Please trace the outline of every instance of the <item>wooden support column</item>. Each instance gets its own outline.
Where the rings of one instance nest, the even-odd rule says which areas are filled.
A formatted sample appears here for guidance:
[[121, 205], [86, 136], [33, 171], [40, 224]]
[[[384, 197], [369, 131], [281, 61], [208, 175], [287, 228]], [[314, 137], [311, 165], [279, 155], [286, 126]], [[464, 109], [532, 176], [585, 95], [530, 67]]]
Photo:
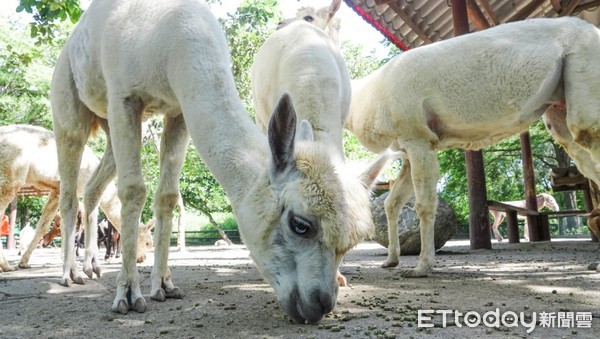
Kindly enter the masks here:
[[14, 249], [16, 245], [15, 241], [15, 237], [14, 233], [16, 224], [17, 206], [17, 197], [15, 197], [11, 203], [11, 210], [9, 219], [10, 229], [9, 234], [7, 238], [7, 249]]
[[506, 214], [506, 219], [509, 242], [510, 243], [519, 243], [520, 241], [518, 226], [517, 212], [515, 211], [507, 211]]
[[[521, 143], [521, 148], [523, 168], [524, 178], [525, 198], [526, 208], [537, 212], [537, 207], [534, 172], [530, 138], [529, 132], [525, 132], [520, 135]], [[541, 236], [542, 233], [540, 227], [539, 217], [536, 215], [528, 215], [527, 218], [530, 241], [539, 241], [544, 240]]]
[[[483, 155], [482, 151], [471, 151], [467, 150], [465, 153], [466, 162], [469, 200], [469, 223], [470, 245], [471, 249], [491, 249], [491, 233], [489, 218], [483, 161]], [[469, 27], [466, 0], [452, 0], [453, 30], [455, 36], [468, 33]]]

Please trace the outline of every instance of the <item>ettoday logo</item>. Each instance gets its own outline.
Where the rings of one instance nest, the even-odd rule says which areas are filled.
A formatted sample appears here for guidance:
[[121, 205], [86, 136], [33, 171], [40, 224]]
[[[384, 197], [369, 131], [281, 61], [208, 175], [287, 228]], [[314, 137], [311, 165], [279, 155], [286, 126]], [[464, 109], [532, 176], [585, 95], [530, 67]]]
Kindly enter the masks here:
[[477, 327], [482, 325], [489, 328], [510, 327], [523, 327], [527, 328], [527, 333], [531, 333], [536, 327], [569, 328], [573, 327], [584, 328], [591, 328], [592, 312], [532, 312], [529, 315], [524, 312], [518, 312], [509, 311], [501, 312], [499, 308], [481, 314], [475, 311], [469, 311], [464, 313], [457, 310], [418, 310], [417, 326], [426, 328], [435, 326], [434, 317], [441, 317], [442, 321], [441, 326], [445, 328], [449, 322], [458, 327], [466, 326], [472, 328]]

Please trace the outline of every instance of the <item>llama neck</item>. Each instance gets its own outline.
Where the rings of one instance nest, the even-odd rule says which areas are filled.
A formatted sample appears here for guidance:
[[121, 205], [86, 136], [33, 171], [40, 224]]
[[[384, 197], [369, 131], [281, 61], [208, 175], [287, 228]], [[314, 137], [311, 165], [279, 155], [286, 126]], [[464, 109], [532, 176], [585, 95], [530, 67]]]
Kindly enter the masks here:
[[116, 186], [112, 183], [110, 183], [105, 190], [102, 195], [100, 199], [99, 205], [109, 221], [110, 221], [118, 232], [121, 232], [121, 203], [118, 197], [117, 192]]
[[252, 122], [236, 95], [231, 100], [227, 100], [225, 96], [214, 94], [210, 100], [202, 99], [195, 101], [205, 104], [193, 105], [196, 110], [186, 110], [186, 105], [182, 105], [188, 131], [196, 148], [209, 169], [222, 186], [230, 199], [234, 201], [244, 196], [259, 174], [266, 172], [269, 157], [267, 139]]

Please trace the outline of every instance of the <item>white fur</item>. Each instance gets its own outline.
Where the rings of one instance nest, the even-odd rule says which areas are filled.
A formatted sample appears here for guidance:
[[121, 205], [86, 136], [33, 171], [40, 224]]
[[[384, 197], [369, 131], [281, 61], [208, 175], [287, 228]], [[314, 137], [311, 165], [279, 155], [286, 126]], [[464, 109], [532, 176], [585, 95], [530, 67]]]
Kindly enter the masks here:
[[19, 253], [21, 253], [27, 249], [29, 247], [33, 240], [35, 235], [35, 231], [28, 222], [25, 227], [22, 228], [19, 234]]
[[[22, 187], [30, 186], [51, 191], [37, 226], [35, 235], [19, 263], [19, 267], [27, 269], [30, 257], [40, 240], [47, 231], [58, 209], [60, 180], [55, 139], [53, 133], [41, 127], [25, 125], [10, 125], [0, 127], [0, 162], [2, 166], [0, 170], [0, 207], [3, 211], [16, 195], [18, 190]], [[120, 232], [121, 226], [121, 204], [117, 196], [115, 185], [111, 184], [105, 190], [101, 190], [100, 207], [115, 226]], [[90, 178], [99, 161], [90, 149], [86, 147], [83, 153], [81, 164], [79, 168], [80, 174], [76, 187], [78, 197], [83, 196], [86, 181]], [[97, 259], [97, 243], [95, 239], [86, 244], [86, 257], [84, 263], [84, 271], [90, 276], [93, 270], [97, 275], [101, 274]], [[140, 245], [136, 257], [142, 262], [145, 258], [145, 251], [152, 248], [152, 240], [150, 229], [141, 224], [138, 241]], [[94, 226], [94, 231], [89, 233], [96, 234]]]
[[[339, 29], [339, 21], [333, 16], [339, 7], [340, 1], [334, 0], [331, 6], [319, 9], [308, 7], [300, 9], [296, 18], [286, 20], [279, 25], [278, 30], [267, 39], [256, 54], [251, 70], [252, 89], [254, 104], [256, 111], [256, 121], [261, 131], [266, 132], [273, 108], [283, 93], [289, 93], [294, 101], [294, 107], [298, 116], [302, 121], [297, 128], [299, 134], [302, 139], [315, 141], [324, 148], [328, 149], [331, 160], [340, 172], [346, 165], [343, 150], [343, 123], [348, 115], [351, 96], [350, 81], [348, 70], [339, 50], [338, 43], [323, 31], [335, 20]], [[346, 286], [346, 280], [338, 271], [337, 278], [340, 286]], [[387, 157], [383, 157], [378, 160], [381, 166], [386, 163]], [[363, 238], [368, 234], [357, 234], [357, 238]], [[363, 230], [369, 233], [372, 230]]]
[[330, 19], [325, 8], [320, 11], [312, 8], [306, 8], [302, 10], [322, 14], [311, 23], [299, 19], [274, 32], [264, 43], [256, 54], [251, 70], [253, 100], [256, 111], [256, 121], [261, 131], [266, 132], [271, 113], [281, 95], [287, 92], [292, 97], [298, 118], [310, 122], [315, 140], [332, 149], [336, 161], [340, 162], [344, 160], [342, 143], [343, 131], [343, 123], [347, 117], [351, 98], [350, 79], [346, 65], [337, 46], [328, 35], [323, 32], [322, 28], [314, 25], [322, 21], [326, 24]]
[[[123, 262], [112, 310], [126, 314], [130, 308], [144, 313], [147, 304], [141, 293], [134, 255], [136, 228], [146, 196], [140, 161], [142, 120], [161, 111], [165, 119], [160, 151], [160, 178], [155, 198], [155, 263], [151, 277], [151, 299], [162, 301], [169, 297], [182, 298], [184, 293], [174, 285], [167, 263], [173, 213], [179, 195], [178, 182], [190, 134], [196, 148], [231, 200], [241, 234], [261, 274], [273, 287], [284, 309], [297, 321], [317, 322], [334, 307], [337, 294], [336, 270], [338, 258], [359, 240], [348, 236], [371, 224], [367, 194], [355, 194], [358, 181], [337, 176], [324, 151], [310, 142], [295, 141], [295, 114], [288, 95], [284, 95], [277, 105], [269, 126], [268, 140], [251, 122], [238, 97], [231, 72], [227, 44], [218, 23], [207, 8], [195, 0], [133, 0], [125, 2], [110, 0], [95, 0], [85, 12], [59, 57], [53, 80], [51, 98], [61, 177], [61, 213], [69, 230], [75, 218], [75, 186], [79, 158], [89, 134], [96, 122], [107, 132], [109, 145], [97, 172], [113, 173], [115, 163], [119, 196], [123, 204]], [[64, 268], [62, 284], [69, 282], [74, 259], [69, 257]], [[333, 233], [349, 235], [345, 237], [332, 237]]]
[[434, 253], [433, 223], [437, 206], [436, 183], [439, 177], [438, 150], [454, 147], [478, 149], [525, 130], [553, 104], [566, 103], [567, 112], [560, 117], [551, 111], [546, 112], [547, 125], [551, 120], [550, 131], [575, 160], [581, 171], [592, 180], [600, 183], [600, 175], [596, 166], [600, 160], [600, 97], [598, 93], [600, 86], [600, 34], [597, 28], [577, 18], [558, 18], [554, 19], [536, 19], [501, 25], [487, 30], [458, 37], [408, 51], [397, 57], [367, 77], [353, 84], [353, 99], [346, 127], [354, 132], [362, 143], [372, 151], [379, 152], [391, 146], [406, 151], [401, 172], [385, 204], [388, 221], [390, 245], [388, 256], [383, 267], [396, 266], [400, 252], [397, 231], [398, 213], [414, 190], [416, 197], [415, 207], [421, 219], [421, 257], [415, 270], [405, 272], [406, 276], [426, 276], [433, 265]]

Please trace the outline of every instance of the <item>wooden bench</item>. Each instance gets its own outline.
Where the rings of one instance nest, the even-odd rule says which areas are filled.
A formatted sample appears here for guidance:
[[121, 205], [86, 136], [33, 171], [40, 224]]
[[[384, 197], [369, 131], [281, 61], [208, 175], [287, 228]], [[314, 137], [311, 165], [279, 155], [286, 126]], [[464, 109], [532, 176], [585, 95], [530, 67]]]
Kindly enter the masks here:
[[[518, 207], [497, 201], [492, 200], [488, 200], [488, 208], [492, 210], [501, 211], [506, 213], [506, 219], [508, 234], [509, 243], [519, 243], [518, 224], [517, 215], [520, 215], [528, 217], [528, 223], [531, 225], [536, 225], [538, 220], [539, 212], [537, 211]], [[541, 233], [543, 234], [546, 232], [542, 231]]]

